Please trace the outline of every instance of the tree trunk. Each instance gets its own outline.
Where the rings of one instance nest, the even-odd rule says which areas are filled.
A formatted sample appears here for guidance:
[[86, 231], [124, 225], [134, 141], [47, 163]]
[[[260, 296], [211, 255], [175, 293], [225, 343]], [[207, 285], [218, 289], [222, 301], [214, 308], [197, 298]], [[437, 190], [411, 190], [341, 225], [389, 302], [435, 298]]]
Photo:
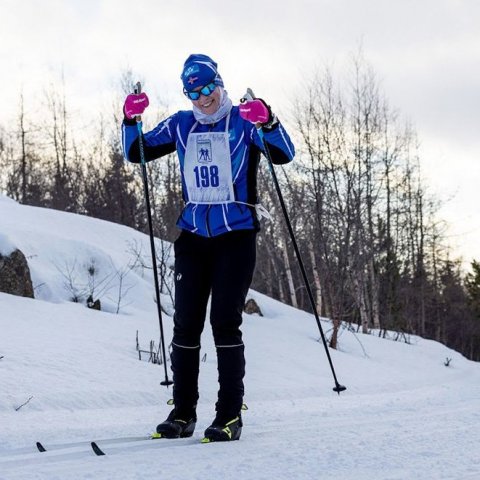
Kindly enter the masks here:
[[287, 280], [289, 291], [290, 302], [293, 307], [298, 308], [298, 303], [293, 279], [293, 275], [287, 247], [287, 242], [284, 242], [284, 248], [282, 248], [282, 252], [285, 264], [285, 268]]
[[314, 282], [316, 294], [316, 305], [318, 314], [321, 315], [322, 313], [322, 291], [320, 277], [315, 256], [313, 241], [312, 243], [311, 239], [308, 243], [310, 258], [312, 266]]
[[359, 309], [362, 333], [368, 334], [369, 324], [369, 320], [364, 284], [363, 279], [360, 279], [354, 274], [351, 276], [355, 294], [357, 304]]
[[376, 330], [381, 328], [380, 320], [379, 303], [379, 294], [378, 292], [379, 288], [377, 276], [375, 270], [374, 261], [371, 257], [369, 264], [370, 275], [371, 289], [371, 310], [373, 326]]

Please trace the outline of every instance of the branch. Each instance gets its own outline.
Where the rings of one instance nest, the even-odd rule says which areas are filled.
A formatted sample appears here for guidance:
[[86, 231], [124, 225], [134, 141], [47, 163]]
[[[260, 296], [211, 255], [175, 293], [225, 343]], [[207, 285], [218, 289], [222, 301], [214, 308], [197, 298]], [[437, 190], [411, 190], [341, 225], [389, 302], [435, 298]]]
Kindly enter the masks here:
[[28, 404], [34, 397], [33, 396], [29, 396], [31, 397], [25, 402], [16, 408], [15, 407], [15, 411], [19, 411], [22, 407]]

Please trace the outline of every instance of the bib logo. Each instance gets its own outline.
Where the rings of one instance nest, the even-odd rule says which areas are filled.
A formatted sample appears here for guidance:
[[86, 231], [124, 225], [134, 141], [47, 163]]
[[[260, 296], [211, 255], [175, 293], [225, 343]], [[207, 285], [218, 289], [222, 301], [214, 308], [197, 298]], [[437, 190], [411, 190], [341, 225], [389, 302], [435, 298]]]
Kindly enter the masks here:
[[211, 145], [211, 141], [209, 140], [198, 140], [197, 143], [197, 159], [198, 163], [204, 163], [204, 164], [212, 162], [212, 158], [211, 153], [212, 150]]

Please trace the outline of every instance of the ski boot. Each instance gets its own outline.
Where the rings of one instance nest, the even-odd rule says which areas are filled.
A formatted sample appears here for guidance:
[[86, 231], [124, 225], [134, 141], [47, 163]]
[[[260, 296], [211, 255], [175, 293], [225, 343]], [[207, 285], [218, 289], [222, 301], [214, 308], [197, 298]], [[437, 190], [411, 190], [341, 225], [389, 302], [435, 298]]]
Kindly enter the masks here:
[[156, 432], [152, 434], [152, 439], [165, 438], [171, 439], [176, 438], [192, 437], [196, 424], [197, 418], [194, 411], [187, 415], [179, 413], [178, 414], [175, 408], [170, 413], [165, 421], [159, 424], [156, 428]]
[[217, 415], [211, 426], [210, 426], [205, 430], [204, 437], [201, 442], [206, 443], [222, 441], [228, 441], [239, 440], [243, 426], [242, 419], [240, 414], [234, 418], [228, 419], [217, 414]]

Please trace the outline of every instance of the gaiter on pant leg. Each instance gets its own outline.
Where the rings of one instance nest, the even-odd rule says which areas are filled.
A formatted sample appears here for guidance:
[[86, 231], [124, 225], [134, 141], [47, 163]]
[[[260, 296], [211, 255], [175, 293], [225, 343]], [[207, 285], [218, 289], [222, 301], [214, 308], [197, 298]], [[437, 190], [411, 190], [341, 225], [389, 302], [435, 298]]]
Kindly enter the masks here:
[[179, 347], [173, 343], [171, 358], [172, 362], [173, 380], [174, 381], [173, 392], [175, 407], [178, 412], [184, 412], [188, 414], [195, 409], [199, 397], [198, 390], [199, 360], [200, 354], [200, 347], [189, 348]]
[[243, 401], [244, 391], [244, 385], [243, 380], [245, 373], [245, 368], [244, 345], [229, 347], [217, 347], [218, 372], [218, 376], [220, 387], [218, 395], [218, 400], [216, 404], [216, 411], [220, 413], [227, 418], [232, 418], [240, 413]]

